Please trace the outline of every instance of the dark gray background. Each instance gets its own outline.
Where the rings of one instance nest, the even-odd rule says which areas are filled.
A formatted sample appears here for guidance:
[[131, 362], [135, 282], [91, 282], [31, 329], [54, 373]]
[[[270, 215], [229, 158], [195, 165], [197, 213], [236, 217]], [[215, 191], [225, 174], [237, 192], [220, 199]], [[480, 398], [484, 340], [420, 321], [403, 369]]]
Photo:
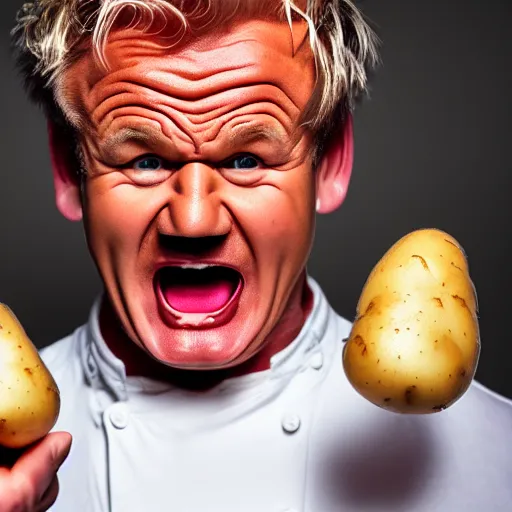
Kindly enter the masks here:
[[[511, 173], [510, 154], [511, 29], [512, 3], [508, 0], [441, 0], [435, 1], [367, 0], [360, 3], [381, 36], [383, 65], [373, 80], [371, 96], [356, 112], [356, 158], [352, 184], [345, 205], [335, 214], [320, 218], [309, 272], [321, 283], [335, 309], [346, 317], [353, 318], [359, 293], [371, 268], [396, 239], [419, 227], [436, 227], [448, 231], [465, 246], [480, 302], [482, 350], [477, 379], [492, 389], [512, 398], [512, 345], [508, 330], [512, 316], [511, 276], [512, 235], [509, 230]], [[0, 301], [10, 305], [24, 325], [31, 339], [41, 347], [67, 334], [86, 320], [91, 303], [101, 287], [88, 253], [80, 224], [69, 223], [59, 216], [54, 204], [44, 119], [25, 98], [13, 69], [8, 49], [8, 34], [19, 0], [2, 0], [0, 7], [1, 130], [0, 219]]]

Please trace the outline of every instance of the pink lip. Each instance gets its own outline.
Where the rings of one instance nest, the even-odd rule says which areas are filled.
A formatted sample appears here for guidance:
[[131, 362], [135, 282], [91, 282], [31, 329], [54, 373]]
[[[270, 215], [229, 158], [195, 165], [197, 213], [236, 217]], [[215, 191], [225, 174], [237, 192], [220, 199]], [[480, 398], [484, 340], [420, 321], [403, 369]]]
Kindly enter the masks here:
[[[204, 313], [184, 313], [176, 310], [169, 305], [164, 296], [155, 273], [155, 292], [157, 299], [159, 312], [166, 324], [170, 327], [180, 329], [209, 329], [221, 326], [229, 322], [235, 315], [237, 310], [244, 285], [244, 281], [240, 271], [240, 281], [235, 291], [230, 299], [222, 308], [217, 311]], [[173, 262], [173, 264], [160, 265], [160, 268], [167, 266], [173, 266], [186, 264], [189, 262]], [[212, 264], [208, 262], [200, 262], [207, 264]], [[213, 264], [218, 265], [218, 262]]]

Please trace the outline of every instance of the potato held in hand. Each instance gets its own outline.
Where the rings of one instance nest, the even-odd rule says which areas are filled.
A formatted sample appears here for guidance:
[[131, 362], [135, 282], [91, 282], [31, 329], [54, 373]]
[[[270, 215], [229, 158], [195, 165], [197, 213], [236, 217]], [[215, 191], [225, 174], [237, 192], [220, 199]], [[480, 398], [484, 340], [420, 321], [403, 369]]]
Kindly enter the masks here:
[[0, 445], [9, 448], [20, 448], [38, 440], [47, 434], [55, 424], [60, 410], [60, 396], [56, 383], [42, 361], [36, 349], [26, 334], [23, 328], [11, 310], [5, 305], [0, 303]]
[[480, 343], [475, 289], [469, 276], [466, 257], [456, 240], [444, 232], [433, 229], [425, 229], [410, 233], [397, 242], [378, 263], [370, 274], [358, 303], [357, 316], [343, 354], [343, 365], [349, 381], [360, 394], [373, 403], [388, 410], [401, 413], [430, 413], [445, 409], [461, 397], [468, 388], [475, 374], [480, 352]]

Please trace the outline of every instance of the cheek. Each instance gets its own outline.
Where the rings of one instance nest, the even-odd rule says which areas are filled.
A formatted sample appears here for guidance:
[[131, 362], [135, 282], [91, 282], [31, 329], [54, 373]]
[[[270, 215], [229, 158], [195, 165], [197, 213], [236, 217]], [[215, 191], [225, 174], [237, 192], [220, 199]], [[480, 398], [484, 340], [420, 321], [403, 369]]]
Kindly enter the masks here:
[[280, 176], [281, 180], [275, 179], [272, 184], [259, 186], [247, 191], [246, 201], [239, 205], [239, 221], [254, 245], [254, 249], [266, 258], [271, 257], [291, 258], [295, 256], [302, 260], [309, 251], [312, 242], [315, 218], [314, 211], [314, 183], [309, 173], [291, 173], [287, 176]]
[[128, 251], [139, 248], [141, 241], [147, 232], [148, 227], [155, 215], [155, 206], [148, 191], [137, 189], [127, 184], [109, 184], [107, 179], [103, 180], [99, 179], [90, 184], [87, 188], [87, 204], [85, 215], [88, 227], [88, 238], [95, 249], [103, 251], [107, 249], [111, 252]]

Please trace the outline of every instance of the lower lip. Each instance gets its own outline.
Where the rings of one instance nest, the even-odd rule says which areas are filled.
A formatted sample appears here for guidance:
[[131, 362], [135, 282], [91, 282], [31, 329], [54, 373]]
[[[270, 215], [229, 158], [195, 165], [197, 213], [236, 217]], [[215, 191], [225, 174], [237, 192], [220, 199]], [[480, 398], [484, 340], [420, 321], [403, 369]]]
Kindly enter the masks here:
[[239, 304], [244, 285], [241, 277], [240, 281], [235, 291], [227, 303], [220, 310], [206, 313], [184, 313], [176, 310], [169, 305], [164, 296], [159, 283], [158, 279], [155, 279], [155, 293], [157, 300], [159, 312], [163, 320], [169, 327], [177, 329], [210, 329], [222, 326], [232, 320], [238, 309]]

